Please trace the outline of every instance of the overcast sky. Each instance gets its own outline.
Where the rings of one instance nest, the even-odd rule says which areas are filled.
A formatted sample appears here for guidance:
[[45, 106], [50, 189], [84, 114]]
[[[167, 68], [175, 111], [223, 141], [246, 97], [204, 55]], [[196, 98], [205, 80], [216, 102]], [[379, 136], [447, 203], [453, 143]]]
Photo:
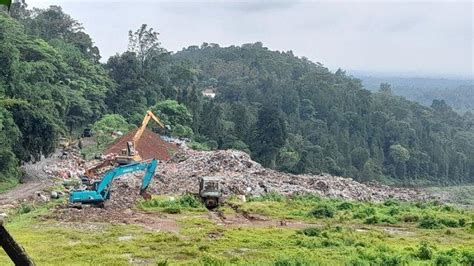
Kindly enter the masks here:
[[455, 77], [473, 78], [474, 55], [473, 50], [474, 37], [473, 22], [474, 4], [470, 1], [459, 2], [367, 1], [247, 1], [142, 1], [104, 0], [100, 1], [82, 0], [26, 0], [30, 7], [46, 7], [53, 4], [62, 6], [65, 11], [81, 22], [100, 50], [105, 59], [114, 54], [124, 52], [127, 47], [128, 29], [137, 29], [142, 23], [146, 23], [160, 33], [160, 37], [163, 47], [172, 51], [178, 51], [190, 45], [199, 45], [204, 42], [215, 43], [225, 46], [261, 41], [266, 46], [273, 50], [291, 50], [298, 56], [304, 56], [315, 62], [320, 62], [333, 70], [339, 68], [368, 72], [428, 76]]

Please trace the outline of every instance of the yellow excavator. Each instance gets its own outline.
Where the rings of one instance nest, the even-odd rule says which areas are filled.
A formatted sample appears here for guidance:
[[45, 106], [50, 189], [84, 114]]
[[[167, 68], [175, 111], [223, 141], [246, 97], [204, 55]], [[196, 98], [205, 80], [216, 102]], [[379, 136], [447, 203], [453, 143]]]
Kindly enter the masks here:
[[138, 162], [142, 160], [136, 148], [140, 139], [150, 120], [153, 119], [160, 127], [165, 128], [165, 126], [158, 117], [154, 115], [151, 111], [147, 111], [145, 116], [140, 127], [136, 132], [132, 140], [132, 141], [127, 142], [127, 148], [122, 150], [120, 155], [115, 157], [117, 163], [122, 165], [127, 164], [134, 162]]

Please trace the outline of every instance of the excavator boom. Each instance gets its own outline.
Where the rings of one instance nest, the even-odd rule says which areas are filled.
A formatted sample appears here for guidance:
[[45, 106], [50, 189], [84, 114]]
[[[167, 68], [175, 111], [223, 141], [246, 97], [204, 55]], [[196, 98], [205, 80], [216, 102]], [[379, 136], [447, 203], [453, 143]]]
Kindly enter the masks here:
[[151, 111], [147, 111], [147, 113], [144, 118], [140, 127], [135, 134], [133, 138], [133, 145], [136, 147], [138, 144], [138, 142], [140, 139], [150, 120], [151, 119], [152, 119], [163, 128], [165, 127], [158, 117], [155, 116]]

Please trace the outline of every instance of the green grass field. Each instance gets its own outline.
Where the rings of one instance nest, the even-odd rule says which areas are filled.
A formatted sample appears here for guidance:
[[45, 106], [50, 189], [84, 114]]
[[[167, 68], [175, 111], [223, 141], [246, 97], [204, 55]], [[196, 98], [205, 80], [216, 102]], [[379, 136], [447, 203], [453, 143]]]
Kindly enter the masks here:
[[[157, 265], [368, 265], [474, 265], [474, 212], [434, 203], [403, 203], [395, 201], [387, 201], [380, 204], [323, 199], [310, 195], [288, 198], [275, 194], [268, 194], [263, 197], [251, 198], [245, 203], [232, 199], [218, 211], [229, 218], [238, 214], [255, 215], [266, 218], [264, 225], [242, 224], [222, 225], [211, 219], [199, 201], [188, 195], [171, 200], [164, 196], [156, 197], [150, 201], [137, 203], [137, 209], [147, 213], [157, 213], [175, 220], [179, 228], [179, 233], [153, 230], [134, 224], [113, 225], [104, 223], [62, 223], [45, 217], [58, 202], [35, 208], [25, 205], [8, 219], [7, 227], [11, 233], [25, 248], [38, 265], [128, 265], [132, 264]], [[0, 265], [7, 265], [11, 262], [5, 254], [0, 253]], [[290, 224], [299, 224], [302, 226], [278, 225], [277, 221], [286, 221]]]

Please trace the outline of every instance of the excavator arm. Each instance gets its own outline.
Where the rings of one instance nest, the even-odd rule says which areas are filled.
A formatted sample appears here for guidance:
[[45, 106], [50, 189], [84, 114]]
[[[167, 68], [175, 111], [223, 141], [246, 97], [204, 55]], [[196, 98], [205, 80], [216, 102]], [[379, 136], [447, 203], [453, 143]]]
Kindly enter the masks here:
[[144, 118], [140, 127], [135, 134], [132, 141], [134, 146], [137, 147], [139, 141], [150, 120], [151, 119], [152, 119], [163, 128], [165, 127], [159, 118], [154, 115], [151, 111], [147, 111], [147, 113]]

